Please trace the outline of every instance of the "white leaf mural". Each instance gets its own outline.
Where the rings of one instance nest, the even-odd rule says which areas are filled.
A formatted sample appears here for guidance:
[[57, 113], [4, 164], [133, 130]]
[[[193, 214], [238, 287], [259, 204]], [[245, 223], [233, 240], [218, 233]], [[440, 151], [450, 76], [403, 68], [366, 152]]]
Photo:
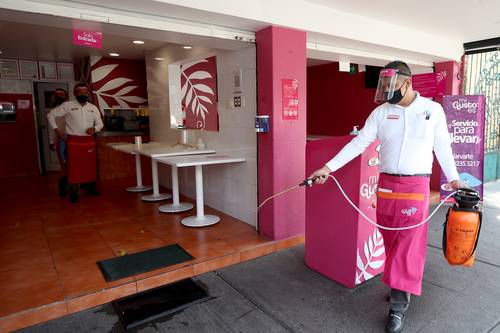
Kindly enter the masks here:
[[213, 104], [210, 98], [209, 98], [205, 96], [202, 95], [198, 96], [199, 99], [210, 104]]
[[145, 83], [145, 75], [141, 75], [140, 71], [129, 70], [129, 67], [140, 66], [144, 63], [134, 61], [104, 58], [100, 57], [93, 57], [93, 61], [91, 73], [93, 94], [97, 105], [101, 111], [118, 105], [123, 108], [132, 108], [137, 106], [133, 104], [143, 104], [147, 102], [144, 90], [142, 87]]
[[385, 260], [380, 258], [385, 252], [383, 241], [383, 238], [377, 227], [375, 228], [373, 234], [374, 235], [369, 235], [368, 240], [364, 242], [363, 249], [364, 261], [360, 254], [359, 247], [357, 253], [357, 268], [355, 282], [357, 284], [372, 278], [374, 276], [368, 270], [369, 268], [375, 270], [381, 268], [384, 264]]
[[103, 79], [107, 76], [117, 67], [118, 67], [118, 64], [108, 64], [110, 65], [106, 65], [93, 69], [91, 72], [91, 76], [93, 84], [94, 83], [98, 82]]
[[104, 84], [96, 93], [100, 93], [115, 89], [116, 88], [120, 87], [129, 82], [133, 80], [131, 79], [121, 77], [119, 78], [113, 79]]
[[184, 64], [181, 67], [181, 68], [183, 72], [189, 68], [198, 64], [203, 63], [205, 63], [209, 61], [205, 59], [200, 59], [202, 60], [198, 60]]
[[209, 93], [208, 94], [214, 95], [214, 93], [212, 89], [208, 86], [204, 84], [196, 84], [195, 83], [194, 88], [205, 93]]
[[98, 93], [97, 95], [98, 103], [101, 109], [102, 110], [106, 108], [109, 108], [108, 104], [106, 102]]
[[121, 98], [120, 97], [116, 97], [115, 99], [122, 108], [129, 108], [128, 104]]
[[116, 93], [115, 96], [122, 96], [127, 94], [139, 86], [127, 86]]
[[119, 98], [125, 101], [130, 103], [134, 103], [138, 104], [146, 102], [147, 100], [141, 97], [135, 96], [122, 96]]
[[207, 60], [203, 59], [201, 60], [186, 64], [181, 66], [182, 74], [186, 81], [181, 89], [182, 99], [186, 109], [190, 106], [191, 111], [195, 116], [201, 115], [202, 119], [202, 123], [200, 128], [204, 128], [205, 117], [208, 113], [208, 108], [204, 104], [215, 104], [209, 96], [215, 97], [215, 93], [208, 85], [201, 83], [195, 83], [191, 80], [200, 80], [211, 79], [212, 75], [208, 72], [204, 71], [195, 71], [188, 76], [184, 71], [189, 68], [199, 63], [208, 62]]
[[196, 79], [200, 80], [209, 78], [213, 78], [212, 77], [209, 72], [203, 71], [197, 71], [190, 74], [188, 78], [191, 80]]

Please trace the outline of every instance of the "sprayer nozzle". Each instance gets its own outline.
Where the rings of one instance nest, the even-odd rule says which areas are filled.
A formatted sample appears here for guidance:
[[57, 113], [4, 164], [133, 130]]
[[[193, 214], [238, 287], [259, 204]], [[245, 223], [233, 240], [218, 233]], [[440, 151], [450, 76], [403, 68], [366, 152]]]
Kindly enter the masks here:
[[304, 181], [299, 184], [299, 186], [306, 186], [310, 187], [312, 186], [314, 182], [318, 177], [314, 177], [312, 178], [308, 178], [304, 180]]

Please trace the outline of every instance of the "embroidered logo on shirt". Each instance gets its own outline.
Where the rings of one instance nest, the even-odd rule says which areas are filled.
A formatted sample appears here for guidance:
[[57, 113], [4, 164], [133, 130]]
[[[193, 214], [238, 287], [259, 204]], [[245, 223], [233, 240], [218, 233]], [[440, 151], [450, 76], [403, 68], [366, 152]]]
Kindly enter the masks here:
[[414, 215], [417, 211], [417, 208], [415, 207], [409, 207], [411, 208], [403, 209], [402, 208], [401, 213], [406, 216], [410, 217]]
[[400, 115], [387, 115], [387, 119], [396, 120], [400, 119]]

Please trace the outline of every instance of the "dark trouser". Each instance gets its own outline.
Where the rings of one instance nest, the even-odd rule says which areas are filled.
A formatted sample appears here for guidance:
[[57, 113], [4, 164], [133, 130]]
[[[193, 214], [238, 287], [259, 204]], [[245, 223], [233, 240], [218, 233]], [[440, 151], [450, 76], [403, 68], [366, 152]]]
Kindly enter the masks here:
[[407, 292], [398, 290], [396, 289], [391, 289], [390, 296], [390, 310], [394, 312], [399, 312], [404, 314], [408, 309], [409, 308], [410, 300], [410, 296], [411, 294]]

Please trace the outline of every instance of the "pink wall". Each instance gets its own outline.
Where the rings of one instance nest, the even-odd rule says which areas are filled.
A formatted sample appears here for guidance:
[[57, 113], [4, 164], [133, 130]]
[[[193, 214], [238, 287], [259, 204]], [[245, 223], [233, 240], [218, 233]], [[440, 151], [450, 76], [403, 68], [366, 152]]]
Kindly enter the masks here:
[[[258, 111], [258, 115], [270, 115], [270, 133], [258, 133], [258, 152], [259, 202], [272, 195], [286, 188], [299, 183], [305, 176], [306, 112], [306, 33], [299, 31], [271, 26], [257, 32]], [[304, 189], [299, 189], [273, 200], [259, 211], [259, 231], [264, 235], [273, 239], [281, 239], [304, 233], [305, 223], [305, 196]], [[299, 115], [298, 120], [282, 120], [281, 79], [297, 79], [299, 84]]]
[[355, 125], [362, 127], [367, 117], [377, 105], [373, 102], [375, 89], [369, 89], [365, 88], [365, 72], [353, 74], [338, 71], [338, 62], [328, 64], [308, 67], [307, 72], [307, 134], [338, 136], [347, 135]]

